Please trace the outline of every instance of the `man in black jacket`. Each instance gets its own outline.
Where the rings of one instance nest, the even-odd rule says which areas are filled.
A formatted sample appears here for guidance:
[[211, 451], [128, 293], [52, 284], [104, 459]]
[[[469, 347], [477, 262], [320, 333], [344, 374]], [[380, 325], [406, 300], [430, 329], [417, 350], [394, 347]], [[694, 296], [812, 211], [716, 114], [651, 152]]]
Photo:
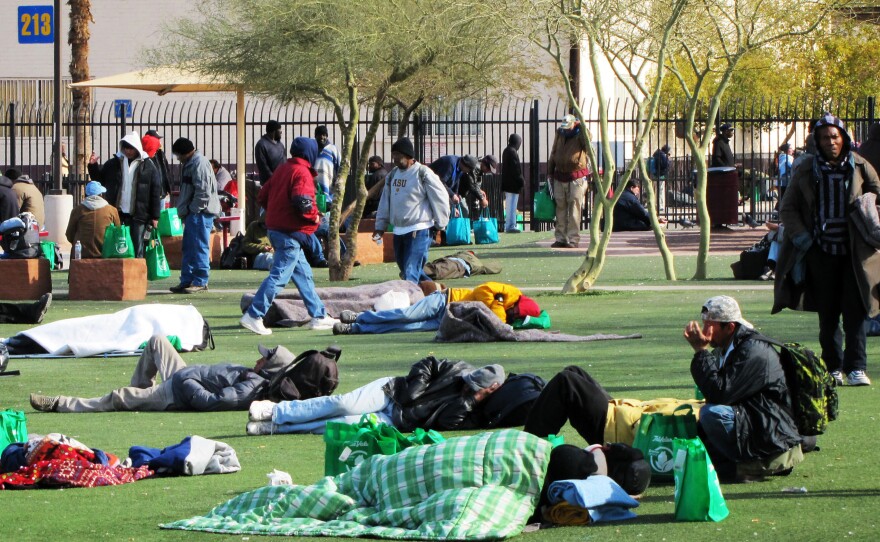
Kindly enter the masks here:
[[521, 231], [517, 226], [517, 206], [519, 195], [524, 185], [524, 179], [518, 151], [522, 144], [522, 137], [518, 134], [510, 134], [507, 148], [502, 152], [501, 171], [501, 187], [504, 197], [505, 220], [504, 229], [505, 233], [520, 233]]
[[477, 406], [501, 386], [505, 379], [504, 370], [500, 365], [490, 365], [477, 369], [462, 361], [440, 359], [430, 356], [414, 364], [407, 376], [381, 378], [346, 394], [277, 403], [269, 401], [257, 401], [251, 405], [247, 430], [248, 435], [261, 435], [279, 433], [309, 433], [322, 434], [327, 421], [357, 423], [364, 414], [374, 415], [378, 420], [404, 431], [411, 431], [416, 428], [448, 430], [474, 428], [478, 426], [478, 417], [474, 416]]
[[724, 123], [717, 130], [717, 134], [712, 143], [712, 150], [710, 167], [735, 167], [735, 159], [729, 143], [734, 131], [731, 125]]
[[701, 408], [698, 425], [700, 434], [715, 467], [723, 481], [742, 479], [744, 474], [773, 474], [788, 473], [803, 457], [800, 444], [802, 440], [793, 418], [792, 403], [779, 355], [770, 344], [758, 338], [750, 323], [743, 319], [738, 303], [729, 296], [716, 296], [706, 301], [701, 310], [702, 324], [693, 320], [685, 327], [684, 336], [695, 352], [691, 365], [691, 374], [708, 403]]
[[[260, 399], [271, 376], [294, 360], [293, 354], [281, 345], [271, 350], [262, 345], [258, 347], [261, 356], [252, 368], [228, 364], [187, 366], [166, 337], [156, 335], [150, 339], [139, 360], [132, 377], [130, 386], [119, 388], [103, 396], [95, 398], [84, 398], [31, 394], [30, 403], [35, 410], [49, 412], [163, 411], [170, 410], [203, 411], [244, 410], [255, 400]], [[157, 374], [161, 377], [161, 383], [154, 382]]]
[[118, 210], [122, 224], [129, 226], [136, 257], [143, 257], [144, 231], [157, 225], [162, 206], [163, 189], [160, 172], [143, 149], [141, 139], [136, 132], [130, 132], [119, 141], [119, 151], [102, 166], [98, 164], [99, 158], [93, 151], [89, 159], [88, 170], [92, 179], [100, 182], [106, 188], [105, 199]]
[[[651, 223], [650, 216], [646, 208], [641, 204], [640, 197], [640, 186], [638, 181], [634, 180], [630, 180], [627, 184], [625, 190], [616, 204], [613, 211], [614, 222], [613, 231], [647, 231], [651, 229]], [[658, 218], [658, 222], [662, 224], [666, 223], [666, 219], [662, 218]]]

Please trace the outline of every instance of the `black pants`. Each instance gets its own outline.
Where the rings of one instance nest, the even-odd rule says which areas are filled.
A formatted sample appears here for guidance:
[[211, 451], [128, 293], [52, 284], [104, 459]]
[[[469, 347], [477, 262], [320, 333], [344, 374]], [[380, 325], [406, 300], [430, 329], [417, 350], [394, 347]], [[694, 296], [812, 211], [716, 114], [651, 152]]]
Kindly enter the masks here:
[[137, 258], [143, 258], [144, 254], [145, 242], [143, 237], [146, 229], [146, 223], [136, 220], [132, 215], [120, 213], [120, 220], [123, 225], [129, 226], [131, 238], [134, 250], [134, 256]]
[[[866, 354], [866, 322], [867, 314], [856, 279], [851, 255], [835, 256], [827, 254], [815, 245], [808, 252], [806, 256], [808, 283], [816, 301], [819, 319], [819, 339], [822, 350], [821, 355], [829, 371], [841, 370], [846, 373], [856, 370], [865, 370], [867, 365]], [[843, 334], [840, 327], [841, 316], [843, 325]]]
[[18, 304], [10, 303], [0, 303], [0, 324], [35, 324], [39, 313], [37, 306], [38, 302], [34, 303], [22, 303]]
[[604, 432], [609, 402], [613, 398], [587, 372], [576, 366], [569, 366], [553, 377], [548, 383], [534, 404], [525, 425], [524, 430], [537, 436], [544, 437], [550, 434], [557, 434], [568, 420], [582, 438], [591, 444], [604, 444]]

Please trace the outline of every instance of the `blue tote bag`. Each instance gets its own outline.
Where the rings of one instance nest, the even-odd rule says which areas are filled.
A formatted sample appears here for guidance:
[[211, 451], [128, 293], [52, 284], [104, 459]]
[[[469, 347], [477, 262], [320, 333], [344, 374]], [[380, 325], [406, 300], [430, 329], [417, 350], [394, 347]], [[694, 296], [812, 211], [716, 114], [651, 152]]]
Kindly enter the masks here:
[[465, 212], [460, 203], [453, 208], [454, 214], [456, 210], [458, 215], [450, 218], [446, 230], [446, 245], [450, 246], [471, 244], [471, 220], [466, 216]]
[[497, 219], [489, 216], [488, 208], [484, 208], [481, 212], [480, 218], [475, 222], [473, 227], [474, 231], [474, 236], [476, 244], [491, 244], [499, 242]]

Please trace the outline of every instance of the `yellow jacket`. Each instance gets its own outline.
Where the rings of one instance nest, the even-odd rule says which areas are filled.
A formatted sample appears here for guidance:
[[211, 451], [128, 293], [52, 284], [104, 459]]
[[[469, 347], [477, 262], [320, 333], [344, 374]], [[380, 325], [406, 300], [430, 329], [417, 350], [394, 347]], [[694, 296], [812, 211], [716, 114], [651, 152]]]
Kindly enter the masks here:
[[462, 301], [478, 301], [483, 303], [488, 306], [493, 313], [500, 318], [502, 322], [507, 322], [507, 318], [506, 311], [510, 308], [518, 301], [522, 294], [518, 288], [508, 284], [496, 282], [486, 282], [472, 289], [460, 288], [449, 288], [447, 291], [447, 303]]
[[[618, 442], [632, 445], [634, 440], [640, 418], [643, 413], [655, 413], [672, 414], [675, 409], [682, 405], [688, 404], [693, 407], [694, 415], [699, 419], [699, 410], [706, 402], [695, 400], [686, 400], [667, 398], [661, 398], [647, 401], [632, 399], [617, 399], [609, 402], [604, 433], [605, 442]], [[589, 443], [593, 444], [604, 444], [602, 443]]]

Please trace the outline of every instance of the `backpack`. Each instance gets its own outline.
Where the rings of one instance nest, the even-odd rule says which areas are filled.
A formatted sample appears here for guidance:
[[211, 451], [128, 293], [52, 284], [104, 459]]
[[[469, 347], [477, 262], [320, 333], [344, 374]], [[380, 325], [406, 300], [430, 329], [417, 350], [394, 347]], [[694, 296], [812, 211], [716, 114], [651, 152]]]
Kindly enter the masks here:
[[547, 383], [539, 376], [529, 373], [518, 374], [510, 373], [503, 385], [486, 399], [481, 409], [487, 428], [520, 426], [524, 425], [534, 403]]
[[233, 238], [223, 252], [220, 259], [220, 265], [222, 269], [247, 269], [247, 261], [243, 254], [244, 235], [239, 231]]
[[648, 169], [649, 175], [653, 176], [657, 176], [657, 169], [656, 158], [652, 155], [648, 160]]
[[787, 385], [790, 391], [794, 416], [799, 433], [803, 436], [811, 436], [823, 434], [829, 422], [837, 419], [839, 403], [834, 381], [823, 360], [812, 351], [796, 343], [783, 343], [758, 334], [756, 338], [780, 347], [780, 359], [785, 375]]
[[35, 221], [31, 221], [27, 215], [34, 216], [27, 212], [21, 215], [4, 221], [0, 230], [0, 244], [5, 254], [4, 258], [17, 259], [39, 258], [42, 254], [39, 241], [39, 231], [35, 227]]
[[339, 383], [337, 362], [341, 354], [341, 348], [335, 345], [330, 345], [324, 351], [310, 350], [302, 353], [289, 364], [274, 375], [270, 380], [265, 392], [265, 399], [275, 402], [290, 400], [302, 400], [311, 398], [331, 395]]

